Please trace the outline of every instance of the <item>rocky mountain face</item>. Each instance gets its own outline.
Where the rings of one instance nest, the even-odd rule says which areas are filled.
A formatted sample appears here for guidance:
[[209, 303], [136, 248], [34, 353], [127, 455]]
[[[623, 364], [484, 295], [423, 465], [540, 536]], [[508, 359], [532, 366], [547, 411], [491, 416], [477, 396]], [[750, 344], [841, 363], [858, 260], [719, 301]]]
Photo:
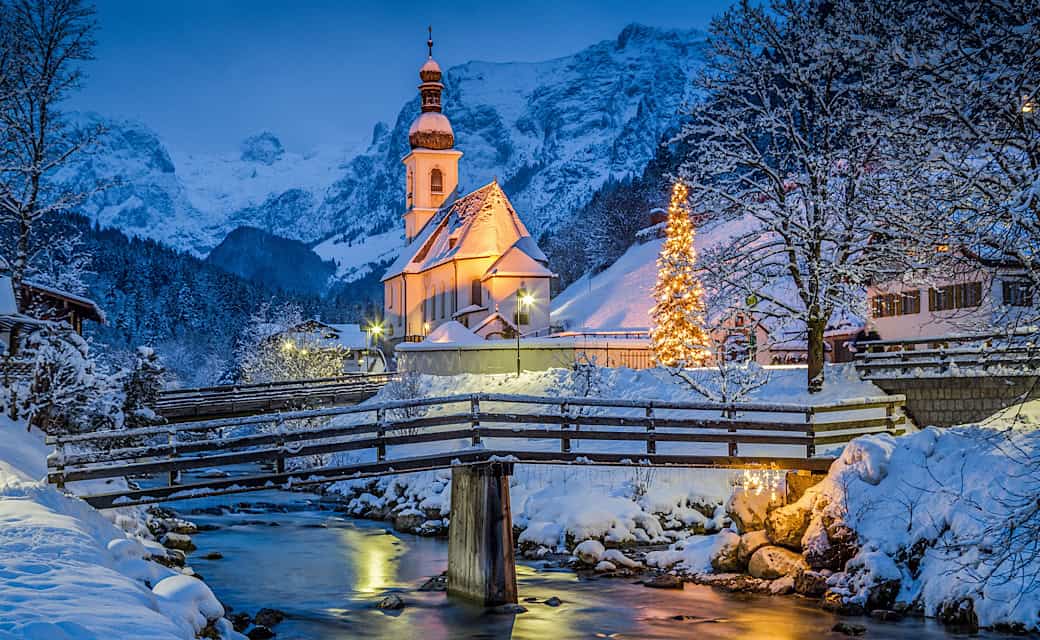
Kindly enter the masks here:
[[[461, 187], [471, 191], [497, 177], [535, 237], [572, 216], [607, 179], [642, 173], [665, 132], [676, 125], [683, 103], [693, 98], [691, 78], [701, 64], [705, 37], [701, 32], [663, 30], [631, 24], [614, 40], [600, 42], [570, 56], [537, 63], [468, 63], [446, 70], [445, 112], [454, 127], [457, 148], [465, 153], [461, 161]], [[243, 142], [238, 153], [210, 155], [170, 153], [158, 136], [140, 123], [106, 122], [108, 130], [97, 149], [61, 175], [63, 180], [86, 186], [99, 179], [109, 187], [91, 196], [83, 211], [98, 222], [205, 256], [235, 229], [244, 226], [310, 244], [337, 238], [354, 240], [392, 230], [399, 224], [405, 195], [401, 159], [408, 151], [407, 130], [419, 110], [418, 94], [401, 109], [392, 127], [377, 123], [368, 146], [346, 145], [297, 155], [284, 149], [275, 135], [266, 131]], [[98, 122], [99, 116], [83, 116], [86, 121]]]

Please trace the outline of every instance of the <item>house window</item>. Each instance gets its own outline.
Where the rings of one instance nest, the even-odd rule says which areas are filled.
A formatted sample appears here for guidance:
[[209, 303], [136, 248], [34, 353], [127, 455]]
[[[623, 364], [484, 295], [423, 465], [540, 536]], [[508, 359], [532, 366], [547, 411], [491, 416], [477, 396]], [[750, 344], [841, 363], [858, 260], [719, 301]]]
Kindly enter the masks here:
[[408, 171], [407, 175], [406, 198], [406, 207], [410, 209], [413, 205], [413, 193], [414, 189], [413, 184], [413, 175], [412, 171]]
[[480, 279], [473, 279], [471, 285], [471, 304], [479, 306], [482, 304], [482, 287]]
[[443, 175], [440, 169], [434, 168], [431, 172], [430, 176], [431, 192], [435, 194], [439, 194], [443, 193]]
[[391, 282], [388, 286], [388, 309], [393, 309], [394, 293], [394, 286]]
[[929, 311], [939, 311], [979, 307], [982, 300], [982, 282], [973, 282], [950, 285], [929, 289]]
[[442, 285], [441, 291], [440, 304], [440, 317], [445, 319], [447, 310], [446, 299], [447, 296], [446, 291], [446, 287]]
[[920, 312], [920, 290], [910, 290], [897, 293], [876, 295], [872, 298], [871, 303], [873, 317], [878, 318], [916, 314]]
[[1003, 304], [1007, 306], [1024, 307], [1031, 307], [1033, 303], [1033, 293], [1031, 283], [1025, 280], [1011, 280], [1002, 282], [1003, 294]]

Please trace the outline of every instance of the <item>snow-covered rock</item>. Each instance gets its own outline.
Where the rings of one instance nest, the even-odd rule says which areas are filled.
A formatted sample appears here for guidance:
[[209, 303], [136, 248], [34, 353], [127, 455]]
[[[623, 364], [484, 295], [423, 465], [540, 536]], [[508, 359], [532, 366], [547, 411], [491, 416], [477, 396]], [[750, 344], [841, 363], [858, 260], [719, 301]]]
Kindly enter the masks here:
[[742, 488], [736, 488], [726, 504], [726, 512], [741, 533], [747, 533], [765, 528], [765, 521], [769, 510], [780, 506], [782, 502], [780, 496], [774, 496], [768, 491], [758, 491]]
[[717, 534], [717, 544], [711, 559], [711, 565], [713, 570], [718, 573], [728, 573], [742, 571], [746, 565], [740, 561], [739, 548], [742, 537], [731, 531], [724, 531]]
[[745, 534], [741, 536], [737, 551], [738, 561], [746, 567], [752, 555], [759, 549], [770, 544], [770, 540], [764, 530], [757, 530]]
[[808, 528], [812, 515], [811, 509], [812, 503], [804, 498], [796, 503], [771, 510], [765, 520], [765, 530], [772, 543], [794, 549], [801, 549], [802, 539]]
[[808, 567], [801, 555], [788, 549], [775, 546], [766, 546], [759, 549], [751, 556], [748, 566], [748, 572], [751, 576], [756, 578], [772, 580], [786, 576], [793, 576], [799, 571]]
[[643, 566], [637, 561], [629, 558], [620, 551], [616, 549], [608, 549], [602, 554], [601, 559], [603, 561], [607, 561], [617, 566], [629, 569], [638, 569]]
[[159, 599], [159, 605], [162, 612], [192, 634], [197, 635], [211, 623], [221, 618], [224, 614], [224, 609], [207, 585], [199, 579], [184, 575], [174, 575], [163, 579], [153, 587], [152, 591]]
[[583, 563], [589, 565], [594, 565], [598, 563], [602, 557], [605, 551], [604, 545], [600, 542], [596, 540], [585, 540], [576, 546], [573, 553]]

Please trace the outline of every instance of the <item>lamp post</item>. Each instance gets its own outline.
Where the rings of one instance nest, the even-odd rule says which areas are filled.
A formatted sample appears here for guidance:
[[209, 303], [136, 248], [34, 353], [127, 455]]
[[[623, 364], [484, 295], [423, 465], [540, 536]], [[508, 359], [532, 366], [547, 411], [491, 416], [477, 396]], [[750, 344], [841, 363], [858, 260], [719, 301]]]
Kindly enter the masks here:
[[366, 365], [369, 371], [371, 371], [371, 348], [380, 335], [382, 334], [383, 328], [380, 324], [373, 323], [369, 325], [366, 331], [366, 338], [367, 336], [365, 355]]
[[521, 308], [528, 308], [532, 305], [534, 298], [530, 293], [522, 292], [518, 289], [517, 293], [516, 308], [516, 354], [517, 376], [521, 376], [521, 354], [520, 339], [521, 335], [520, 328]]

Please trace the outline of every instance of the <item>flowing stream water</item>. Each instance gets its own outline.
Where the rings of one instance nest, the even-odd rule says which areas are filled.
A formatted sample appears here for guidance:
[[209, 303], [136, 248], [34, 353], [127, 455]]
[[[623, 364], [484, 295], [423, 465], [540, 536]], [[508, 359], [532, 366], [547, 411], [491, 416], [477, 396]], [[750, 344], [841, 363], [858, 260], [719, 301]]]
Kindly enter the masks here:
[[[198, 549], [188, 560], [224, 603], [253, 615], [261, 606], [284, 610], [288, 619], [275, 627], [278, 640], [324, 640], [354, 638], [381, 638], [435, 640], [451, 638], [530, 638], [559, 640], [571, 638], [648, 638], [763, 639], [842, 638], [830, 628], [842, 619], [801, 598], [726, 593], [691, 584], [681, 591], [648, 589], [629, 579], [580, 579], [571, 571], [541, 569], [536, 563], [518, 564], [519, 598], [528, 611], [517, 615], [494, 614], [448, 597], [444, 592], [419, 592], [418, 587], [447, 568], [447, 541], [390, 532], [383, 523], [347, 518], [320, 507], [317, 494], [268, 492], [183, 501], [168, 505], [196, 523], [219, 527], [193, 536]], [[910, 619], [897, 623], [876, 622], [867, 618], [846, 618], [847, 622], [867, 627], [866, 637], [923, 640], [954, 637], [933, 621]], [[384, 612], [375, 606], [384, 595], [396, 591], [406, 602], [404, 610]], [[237, 504], [237, 511], [217, 513], [216, 506]], [[564, 602], [552, 608], [543, 602], [554, 595]], [[222, 559], [202, 559], [211, 552], [220, 552]], [[984, 633], [974, 637], [1001, 637]]]

